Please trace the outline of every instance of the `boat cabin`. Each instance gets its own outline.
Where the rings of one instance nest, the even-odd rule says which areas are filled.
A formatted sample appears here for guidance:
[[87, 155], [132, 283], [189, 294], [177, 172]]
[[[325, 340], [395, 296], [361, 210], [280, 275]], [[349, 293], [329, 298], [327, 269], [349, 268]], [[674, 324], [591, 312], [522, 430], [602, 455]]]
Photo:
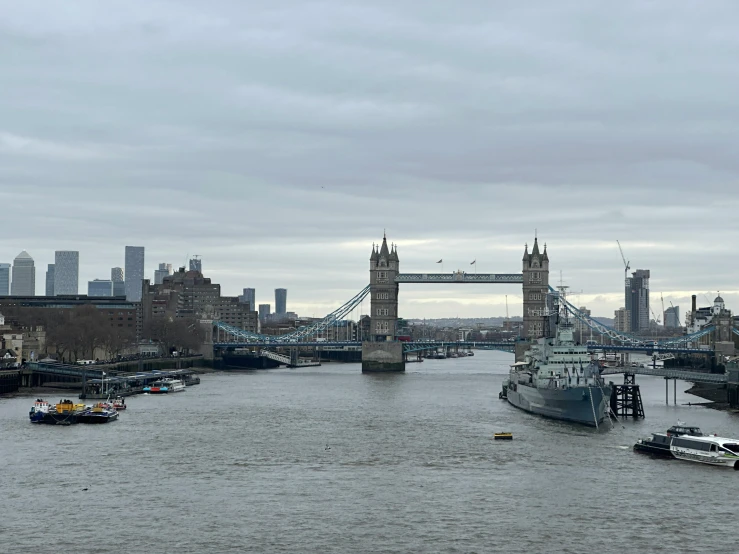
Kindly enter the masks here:
[[667, 435], [677, 437], [685, 435], [700, 437], [704, 435], [703, 434], [700, 428], [696, 426], [687, 426], [682, 424], [678, 424], [671, 427], [667, 430]]

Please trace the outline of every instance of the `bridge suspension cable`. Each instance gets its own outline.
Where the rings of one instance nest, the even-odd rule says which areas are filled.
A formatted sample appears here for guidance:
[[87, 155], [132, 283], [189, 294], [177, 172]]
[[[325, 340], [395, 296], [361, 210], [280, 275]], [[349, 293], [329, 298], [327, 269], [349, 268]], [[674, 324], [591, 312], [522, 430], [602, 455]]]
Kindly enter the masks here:
[[341, 320], [354, 310], [370, 292], [370, 285], [368, 285], [344, 304], [326, 316], [321, 320], [295, 330], [289, 333], [278, 335], [266, 335], [243, 330], [220, 321], [213, 321], [213, 326], [231, 336], [235, 341], [268, 343], [271, 342], [299, 341], [309, 337], [315, 336], [325, 330], [330, 326]]

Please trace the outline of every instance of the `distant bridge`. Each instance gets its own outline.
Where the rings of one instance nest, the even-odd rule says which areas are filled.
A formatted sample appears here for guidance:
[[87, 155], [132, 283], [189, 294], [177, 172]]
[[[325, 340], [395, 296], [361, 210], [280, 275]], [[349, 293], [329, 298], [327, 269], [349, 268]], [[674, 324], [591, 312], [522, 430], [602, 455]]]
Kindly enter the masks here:
[[649, 375], [663, 377], [666, 379], [676, 379], [694, 382], [722, 384], [727, 382], [727, 376], [724, 374], [715, 374], [674, 369], [652, 368], [645, 368], [608, 368], [602, 372], [602, 375], [615, 375], [625, 373], [630, 373], [642, 375]]

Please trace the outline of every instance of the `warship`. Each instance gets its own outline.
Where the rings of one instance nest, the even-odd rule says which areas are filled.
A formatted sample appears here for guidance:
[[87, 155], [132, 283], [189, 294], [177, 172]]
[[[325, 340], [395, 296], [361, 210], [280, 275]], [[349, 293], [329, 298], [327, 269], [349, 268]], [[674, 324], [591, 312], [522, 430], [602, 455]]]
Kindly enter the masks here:
[[576, 343], [574, 339], [574, 327], [569, 319], [565, 297], [566, 287], [560, 287], [559, 292], [550, 293], [547, 311], [544, 315], [545, 325], [544, 337], [539, 339], [525, 352], [523, 361], [516, 362], [511, 367], [509, 377], [504, 382], [500, 397], [506, 399], [511, 405], [531, 413], [551, 418], [596, 427], [609, 418], [611, 387], [601, 378], [599, 365], [592, 360], [586, 346]]

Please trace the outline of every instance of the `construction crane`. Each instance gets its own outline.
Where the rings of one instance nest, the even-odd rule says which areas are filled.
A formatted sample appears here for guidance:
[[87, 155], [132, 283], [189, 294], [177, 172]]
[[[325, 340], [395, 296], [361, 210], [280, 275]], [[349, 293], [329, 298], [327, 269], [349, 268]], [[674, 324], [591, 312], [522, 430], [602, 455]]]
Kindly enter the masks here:
[[663, 295], [664, 294], [660, 293], [660, 296], [662, 308], [662, 313], [664, 317], [665, 310], [665, 306], [664, 302]]
[[621, 246], [619, 241], [617, 239], [617, 242], [619, 249], [624, 264], [625, 270], [625, 274], [624, 272], [625, 277], [624, 282], [626, 288], [628, 285], [628, 272], [630, 268], [629, 261], [627, 261], [624, 254]]
[[661, 323], [661, 318], [655, 314], [655, 313], [651, 307], [650, 305], [650, 310], [654, 318], [654, 320], [659, 326]]

